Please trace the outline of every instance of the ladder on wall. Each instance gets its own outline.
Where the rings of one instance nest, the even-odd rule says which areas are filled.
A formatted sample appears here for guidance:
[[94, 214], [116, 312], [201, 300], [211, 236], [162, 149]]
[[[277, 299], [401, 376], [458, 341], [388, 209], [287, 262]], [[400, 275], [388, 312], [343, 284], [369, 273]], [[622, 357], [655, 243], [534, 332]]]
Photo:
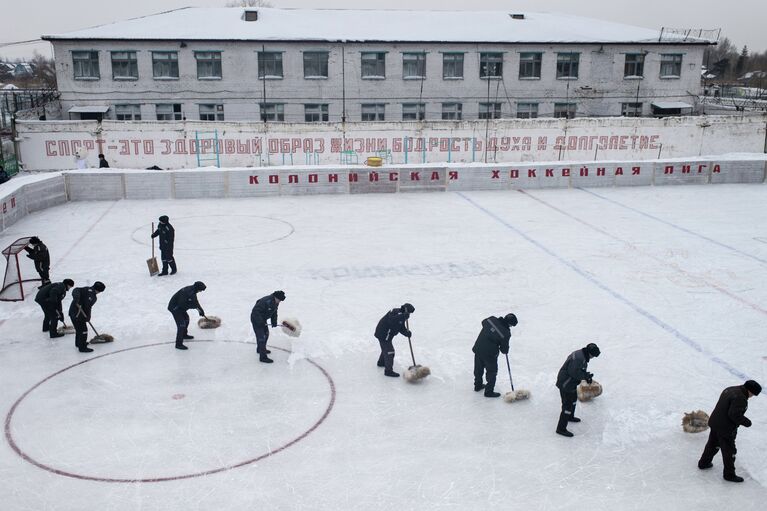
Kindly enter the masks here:
[[[202, 162], [211, 161], [209, 162], [215, 161], [215, 166], [220, 168], [220, 148], [217, 130], [211, 131], [195, 131], [195, 151], [197, 159], [197, 163], [198, 167], [202, 167]], [[201, 147], [204, 140], [213, 140], [213, 154], [208, 155], [202, 152]]]

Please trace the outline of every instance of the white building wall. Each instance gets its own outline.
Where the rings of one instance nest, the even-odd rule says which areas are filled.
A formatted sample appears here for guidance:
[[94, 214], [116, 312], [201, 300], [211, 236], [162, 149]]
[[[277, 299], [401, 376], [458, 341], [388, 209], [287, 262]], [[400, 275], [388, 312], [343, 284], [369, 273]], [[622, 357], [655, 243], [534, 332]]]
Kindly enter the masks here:
[[[479, 52], [504, 52], [503, 80], [489, 80], [489, 101], [502, 103], [503, 117], [516, 117], [516, 102], [539, 102], [539, 117], [552, 117], [555, 102], [576, 102], [579, 116], [619, 116], [622, 102], [635, 102], [639, 85], [639, 100], [648, 116], [652, 100], [693, 102], [700, 91], [699, 69], [702, 63], [704, 45], [601, 45], [525, 44], [345, 43], [280, 42], [188, 41], [159, 41], [54, 41], [56, 66], [64, 117], [71, 106], [104, 105], [112, 107], [105, 117], [114, 118], [114, 104], [140, 103], [143, 120], [156, 120], [154, 105], [158, 103], [182, 103], [184, 116], [189, 120], [199, 120], [199, 103], [223, 103], [226, 121], [257, 120], [266, 85], [266, 102], [285, 103], [285, 121], [303, 123], [305, 103], [328, 103], [330, 121], [340, 121], [343, 108], [342, 95], [346, 92], [346, 121], [360, 121], [360, 104], [374, 102], [386, 102], [386, 121], [402, 120], [402, 103], [426, 102], [427, 119], [441, 119], [442, 102], [462, 102], [464, 120], [477, 119], [479, 103], [488, 99], [488, 81], [479, 77]], [[73, 79], [72, 50], [94, 50], [99, 52], [100, 80]], [[222, 80], [198, 80], [194, 51], [214, 50], [222, 52]], [[139, 76], [137, 80], [112, 79], [111, 51], [129, 50], [137, 52]], [[152, 78], [152, 50], [177, 51], [179, 56], [179, 80]], [[283, 79], [258, 80], [257, 53], [262, 49], [283, 52]], [[329, 73], [327, 79], [304, 79], [302, 51], [329, 51]], [[386, 79], [378, 80], [361, 78], [361, 51], [386, 51]], [[426, 79], [406, 79], [402, 78], [402, 52], [426, 52]], [[543, 52], [541, 80], [519, 79], [519, 54], [527, 51]], [[556, 79], [556, 62], [558, 52], [580, 52], [579, 77], [572, 80]], [[464, 52], [464, 79], [446, 81], [442, 76], [442, 52]], [[679, 79], [660, 79], [661, 53], [683, 53], [682, 73]], [[643, 80], [624, 79], [625, 54], [647, 52]]]

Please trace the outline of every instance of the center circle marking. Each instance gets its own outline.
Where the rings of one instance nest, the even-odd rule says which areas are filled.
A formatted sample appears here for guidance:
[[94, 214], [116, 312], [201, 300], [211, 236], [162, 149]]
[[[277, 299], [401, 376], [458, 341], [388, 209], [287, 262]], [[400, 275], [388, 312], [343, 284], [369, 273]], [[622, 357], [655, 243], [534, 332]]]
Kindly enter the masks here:
[[[20, 404], [36, 389], [57, 376], [69, 370], [95, 360], [120, 353], [151, 347], [170, 344], [175, 342], [162, 342], [131, 347], [92, 357], [66, 367], [52, 374], [35, 384], [21, 395], [15, 402], [8, 413], [5, 420], [5, 438], [9, 445], [17, 455], [26, 461], [42, 469], [55, 474], [82, 480], [87, 480], [112, 483], [150, 483], [172, 481], [201, 477], [226, 471], [241, 467], [257, 462], [280, 452], [304, 439], [324, 422], [334, 407], [336, 396], [335, 384], [332, 378], [324, 368], [309, 358], [304, 359], [320, 371], [327, 381], [330, 392], [330, 400], [323, 414], [310, 428], [286, 443], [258, 456], [228, 465], [203, 471], [172, 476], [141, 478], [115, 478], [87, 475], [59, 469], [36, 460], [24, 452], [17, 444], [13, 437], [11, 425], [15, 413]], [[270, 345], [271, 349], [291, 353], [290, 350]], [[172, 399], [183, 399], [186, 394], [173, 394]], [[215, 341], [232, 343], [253, 344], [243, 341]], [[189, 342], [215, 342], [204, 340], [190, 340]]]

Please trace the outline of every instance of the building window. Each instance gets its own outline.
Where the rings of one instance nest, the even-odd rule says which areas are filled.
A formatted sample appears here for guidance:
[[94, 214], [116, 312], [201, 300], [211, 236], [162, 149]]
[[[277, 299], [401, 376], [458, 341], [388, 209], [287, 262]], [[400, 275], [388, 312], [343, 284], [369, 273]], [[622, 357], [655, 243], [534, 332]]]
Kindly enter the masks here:
[[258, 52], [258, 75], [259, 79], [268, 78], [283, 78], [283, 65], [282, 52]]
[[199, 104], [199, 115], [201, 121], [224, 121], [224, 104]]
[[526, 52], [524, 53], [520, 53], [519, 79], [541, 79], [542, 53], [534, 52]]
[[679, 54], [661, 54], [660, 75], [661, 78], [679, 78], [681, 75], [681, 71], [683, 55]]
[[554, 108], [554, 118], [566, 118], [570, 119], [575, 118], [577, 108], [576, 103], [555, 103]]
[[361, 55], [361, 74], [362, 78], [374, 78], [381, 79], [385, 78], [385, 52], [363, 52]]
[[122, 105], [115, 105], [115, 119], [120, 121], [124, 121], [141, 120], [140, 105], [134, 104], [127, 104]]
[[197, 63], [197, 75], [198, 79], [221, 79], [222, 77], [221, 52], [196, 52], [195, 56]]
[[442, 120], [462, 120], [462, 103], [442, 103]]
[[501, 53], [480, 53], [480, 78], [499, 78], [502, 76], [503, 54]]
[[181, 104], [156, 104], [156, 116], [157, 120], [162, 121], [167, 121], [182, 120]]
[[538, 117], [538, 103], [517, 103], [517, 118], [524, 119], [530, 119]]
[[361, 104], [361, 121], [385, 121], [385, 104], [382, 103], [378, 104]]
[[153, 72], [153, 78], [179, 78], [178, 53], [174, 51], [169, 52], [152, 52]]
[[260, 103], [261, 117], [261, 121], [285, 121], [284, 110], [284, 104], [278, 103]]
[[305, 122], [321, 122], [319, 121], [328, 122], [328, 104], [305, 104]]
[[479, 103], [479, 119], [496, 119], [501, 118], [501, 103]]
[[77, 79], [96, 79], [100, 78], [98, 55], [98, 51], [72, 51], [74, 78]]
[[443, 56], [443, 79], [462, 79], [464, 75], [464, 53], [445, 53]]
[[426, 75], [426, 53], [403, 53], [403, 79], [423, 79]]
[[138, 79], [137, 55], [135, 51], [116, 51], [111, 53], [112, 68], [113, 74], [113, 79]]
[[557, 60], [557, 78], [569, 79], [572, 78], [578, 78], [579, 68], [579, 53], [558, 53]]
[[303, 52], [304, 74], [304, 78], [328, 78], [328, 52]]
[[424, 120], [425, 116], [425, 103], [415, 103], [411, 104], [402, 104], [402, 121], [415, 120]]
[[642, 117], [642, 109], [643, 103], [622, 103], [621, 112], [621, 116], [630, 117]]
[[626, 54], [625, 56], [624, 77], [628, 78], [643, 77], [645, 55], [641, 53], [637, 54]]

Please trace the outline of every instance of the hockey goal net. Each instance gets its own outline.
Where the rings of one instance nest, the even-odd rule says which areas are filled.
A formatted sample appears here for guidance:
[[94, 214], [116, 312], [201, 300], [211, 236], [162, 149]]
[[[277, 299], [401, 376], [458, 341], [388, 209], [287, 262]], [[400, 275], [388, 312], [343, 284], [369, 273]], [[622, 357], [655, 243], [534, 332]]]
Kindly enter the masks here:
[[19, 257], [24, 255], [24, 249], [29, 243], [31, 237], [25, 237], [17, 240], [1, 251], [6, 261], [6, 265], [5, 270], [2, 287], [0, 290], [0, 301], [23, 301], [25, 297], [24, 283], [38, 281], [41, 279], [37, 278], [32, 278], [24, 279], [22, 275], [22, 270]]

